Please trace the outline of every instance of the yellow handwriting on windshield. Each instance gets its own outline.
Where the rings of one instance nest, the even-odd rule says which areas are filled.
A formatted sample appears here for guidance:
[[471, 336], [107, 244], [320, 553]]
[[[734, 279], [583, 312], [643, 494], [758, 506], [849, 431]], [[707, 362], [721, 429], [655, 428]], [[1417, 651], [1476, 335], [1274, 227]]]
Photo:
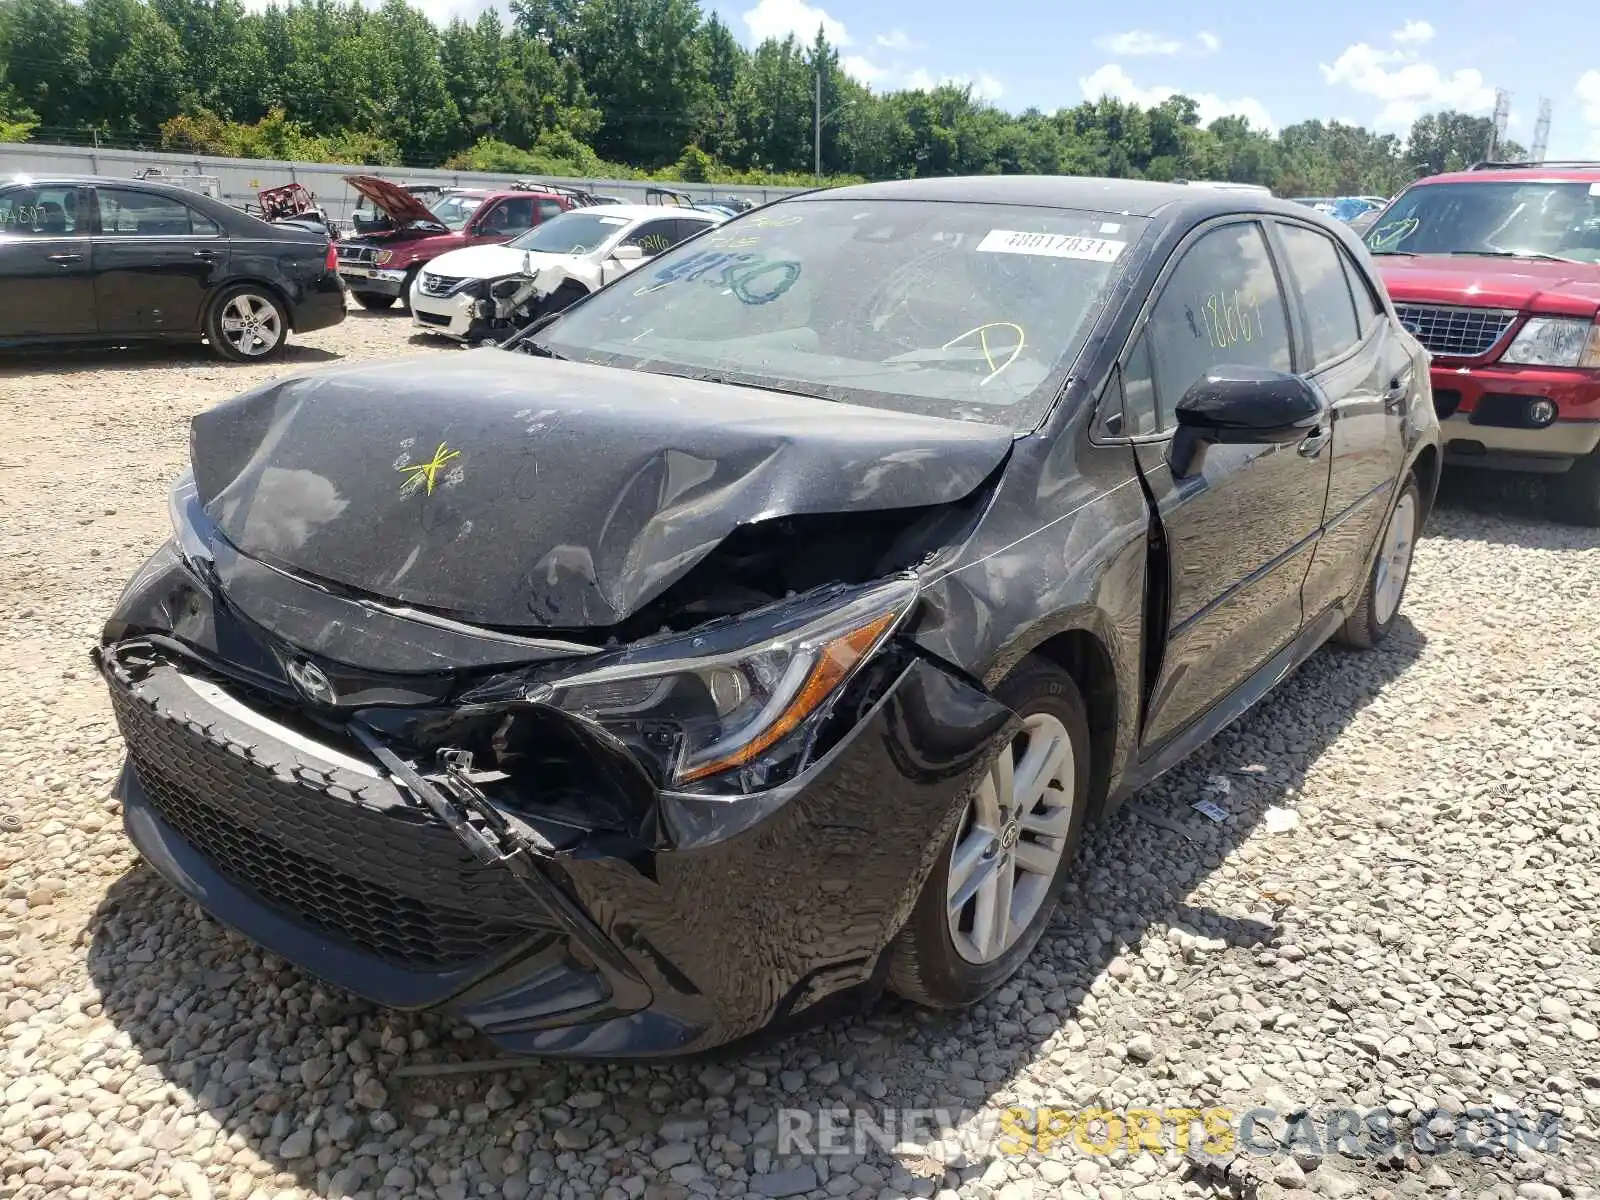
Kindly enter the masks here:
[[1375, 250], [1387, 250], [1397, 245], [1415, 232], [1420, 226], [1420, 219], [1414, 217], [1388, 223], [1373, 231], [1368, 240], [1369, 248]]
[[776, 228], [792, 226], [801, 223], [803, 216], [799, 214], [792, 214], [787, 216], [762, 215], [752, 218], [753, 224], [758, 227], [769, 228]]
[[1238, 289], [1214, 292], [1203, 296], [1196, 306], [1199, 321], [1211, 346], [1217, 349], [1227, 349], [1239, 343], [1251, 343], [1265, 335], [1258, 304], [1243, 297]]
[[[941, 349], [949, 349], [966, 340], [975, 336], [990, 372], [980, 384], [982, 386], [994, 378], [1016, 361], [1025, 345], [1025, 331], [1021, 325], [1011, 322], [991, 322], [968, 330], [947, 342]], [[991, 338], [1001, 331], [1008, 331], [1015, 336], [1015, 343], [1008, 345], [1009, 337]], [[997, 365], [997, 357], [1004, 358]]]

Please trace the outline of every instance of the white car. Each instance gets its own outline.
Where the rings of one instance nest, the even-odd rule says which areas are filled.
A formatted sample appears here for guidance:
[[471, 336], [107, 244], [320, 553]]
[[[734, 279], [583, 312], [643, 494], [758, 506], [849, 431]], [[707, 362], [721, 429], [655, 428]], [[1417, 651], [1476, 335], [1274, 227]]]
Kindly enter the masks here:
[[547, 220], [511, 242], [458, 249], [432, 259], [418, 275], [408, 296], [414, 325], [424, 330], [463, 340], [476, 338], [492, 308], [488, 287], [495, 280], [522, 275], [526, 266], [536, 269], [541, 313], [563, 308], [681, 241], [726, 219], [717, 214], [688, 209], [626, 204], [610, 204], [573, 209]]

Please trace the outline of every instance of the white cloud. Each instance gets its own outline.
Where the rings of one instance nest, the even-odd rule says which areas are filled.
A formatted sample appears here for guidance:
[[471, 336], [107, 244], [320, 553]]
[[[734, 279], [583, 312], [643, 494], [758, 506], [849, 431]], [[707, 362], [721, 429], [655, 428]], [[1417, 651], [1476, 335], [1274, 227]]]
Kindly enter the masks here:
[[1195, 101], [1201, 122], [1205, 124], [1224, 116], [1242, 116], [1253, 126], [1273, 131], [1278, 127], [1261, 101], [1248, 97], [1225, 99], [1213, 93], [1162, 85], [1143, 87], [1138, 86], [1119, 64], [1106, 64], [1079, 81], [1083, 94], [1090, 102], [1108, 96], [1144, 107], [1154, 107], [1173, 95], [1183, 94]]
[[1591, 69], [1579, 78], [1574, 90], [1580, 104], [1584, 121], [1588, 128], [1589, 142], [1589, 152], [1600, 156], [1600, 70]]
[[1168, 57], [1188, 53], [1203, 55], [1214, 53], [1221, 47], [1220, 38], [1207, 30], [1196, 34], [1193, 45], [1179, 38], [1138, 29], [1105, 35], [1096, 39], [1094, 45], [1108, 53], [1122, 57], [1143, 56], [1161, 56]]
[[837, 47], [845, 47], [852, 44], [844, 24], [820, 7], [815, 7], [802, 0], [759, 0], [756, 6], [742, 13], [742, 18], [749, 32], [751, 41], [757, 44], [771, 38], [781, 41], [792, 34], [804, 44], [814, 39], [820, 25], [829, 43]]
[[924, 48], [922, 44], [914, 41], [904, 30], [895, 29], [886, 34], [880, 34], [876, 36], [875, 41], [876, 45], [883, 49], [896, 52], [906, 52], [919, 50]]
[[1448, 72], [1408, 51], [1378, 49], [1364, 42], [1348, 46], [1332, 65], [1319, 64], [1324, 78], [1330, 86], [1345, 86], [1359, 94], [1373, 98], [1383, 105], [1374, 121], [1382, 129], [1404, 130], [1423, 112], [1447, 108], [1472, 113], [1487, 113], [1494, 108], [1495, 92], [1478, 69], [1464, 68]]
[[1182, 41], [1140, 30], [1133, 30], [1096, 38], [1095, 45], [1111, 53], [1124, 56], [1175, 55], [1182, 49]]
[[1003, 85], [997, 78], [985, 72], [980, 72], [976, 77], [936, 76], [922, 68], [917, 68], [904, 76], [902, 86], [909, 90], [931, 90], [936, 87], [947, 84], [959, 87], [970, 87], [975, 98], [992, 102], [998, 100], [1003, 93]]
[[858, 55], [841, 57], [840, 64], [844, 72], [870, 88], [876, 83], [887, 78], [890, 73], [888, 69], [877, 65], [864, 56]]
[[1402, 27], [1391, 35], [1393, 41], [1400, 44], [1422, 44], [1432, 40], [1435, 35], [1435, 29], [1429, 22], [1422, 20], [1408, 19]]
[[972, 84], [974, 94], [984, 100], [991, 102], [997, 101], [1003, 93], [1003, 86], [999, 80], [987, 73], [980, 73], [977, 78]]

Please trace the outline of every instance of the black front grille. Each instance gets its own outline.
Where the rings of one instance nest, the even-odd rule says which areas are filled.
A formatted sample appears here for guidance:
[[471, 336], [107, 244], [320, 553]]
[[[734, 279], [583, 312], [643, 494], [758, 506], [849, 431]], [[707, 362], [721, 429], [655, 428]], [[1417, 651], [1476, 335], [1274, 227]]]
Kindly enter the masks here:
[[423, 272], [420, 281], [420, 289], [424, 294], [437, 297], [447, 296], [467, 280], [463, 277], [449, 277]]
[[1462, 398], [1462, 393], [1456, 389], [1444, 389], [1434, 388], [1433, 393], [1434, 406], [1438, 420], [1446, 420], [1453, 416], [1459, 408]]
[[441, 326], [448, 326], [451, 320], [449, 316], [430, 313], [416, 309], [413, 314], [419, 322], [430, 325]]
[[341, 938], [395, 964], [416, 969], [440, 969], [475, 961], [540, 933], [543, 914], [507, 870], [478, 865], [449, 831], [416, 810], [386, 811], [368, 806], [314, 769], [287, 770], [251, 749], [218, 743], [205, 728], [172, 716], [114, 682], [111, 689], [115, 712], [140, 782], [164, 821], [226, 876], [287, 916]]
[[1484, 355], [1500, 340], [1515, 319], [1515, 313], [1501, 310], [1461, 307], [1400, 304], [1395, 307], [1401, 323], [1433, 354], [1440, 356], [1470, 358]]
[[338, 258], [341, 264], [360, 265], [375, 265], [378, 251], [376, 247], [368, 246], [341, 244], [338, 249]]

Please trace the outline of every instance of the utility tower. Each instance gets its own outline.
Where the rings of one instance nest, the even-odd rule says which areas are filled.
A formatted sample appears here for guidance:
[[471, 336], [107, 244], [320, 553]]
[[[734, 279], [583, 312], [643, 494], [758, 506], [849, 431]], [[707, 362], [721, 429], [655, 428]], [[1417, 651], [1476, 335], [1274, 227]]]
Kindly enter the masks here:
[[1542, 165], [1546, 156], [1551, 119], [1551, 100], [1541, 97], [1530, 155], [1530, 161]]
[[1500, 144], [1504, 141], [1509, 115], [1510, 93], [1503, 89], [1496, 89], [1496, 98], [1489, 143], [1486, 159], [1495, 161]]

